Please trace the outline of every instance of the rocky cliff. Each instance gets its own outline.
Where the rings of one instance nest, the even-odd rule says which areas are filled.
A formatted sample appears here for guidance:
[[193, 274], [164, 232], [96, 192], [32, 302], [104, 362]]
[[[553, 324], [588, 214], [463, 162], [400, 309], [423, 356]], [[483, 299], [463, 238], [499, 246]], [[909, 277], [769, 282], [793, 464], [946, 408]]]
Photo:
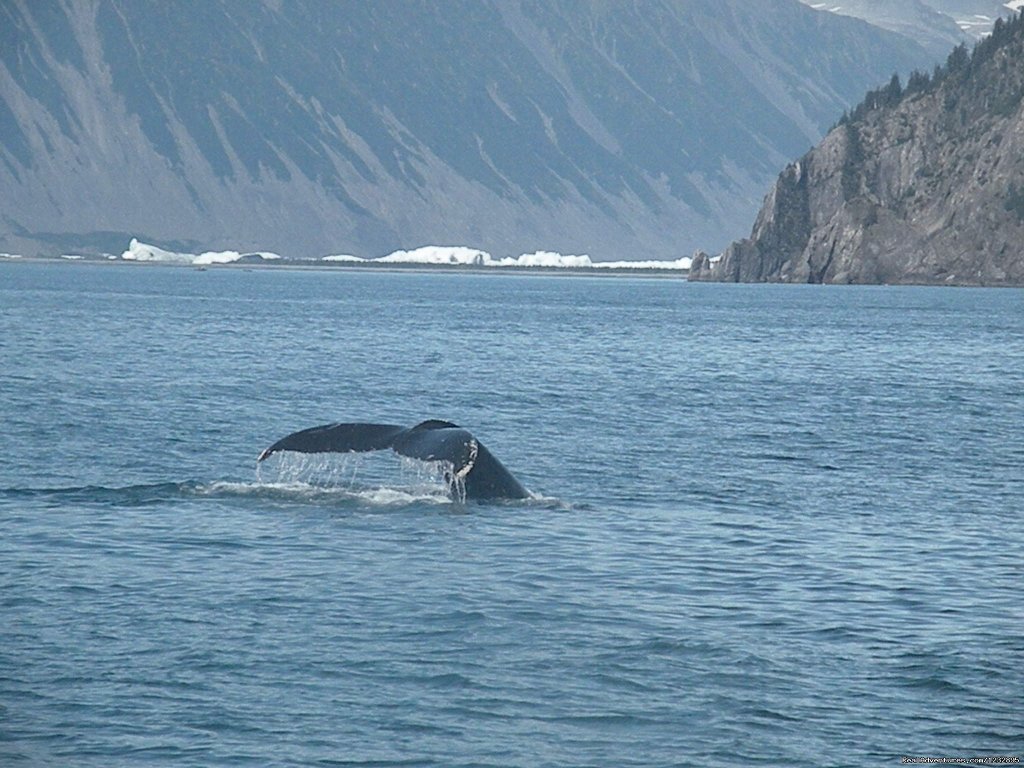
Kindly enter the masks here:
[[500, 256], [550, 249], [602, 259], [674, 259], [698, 247], [724, 247], [755, 214], [761, 194], [782, 164], [816, 142], [839, 113], [893, 71], [931, 65], [933, 58], [907, 39], [854, 19], [816, 12], [794, 0], [653, 0], [638, 4], [595, 0], [405, 0], [401, 2], [324, 2], [320, 0], [211, 0], [147, 4], [136, 0], [5, 0], [0, 3], [0, 249], [26, 254], [97, 250], [121, 253], [132, 236], [176, 250], [272, 250], [289, 257], [344, 252], [370, 256], [426, 244], [467, 244]]
[[814, 148], [782, 172], [763, 204], [749, 238], [730, 245], [718, 258], [699, 257], [691, 268], [691, 279], [746, 282], [897, 283], [995, 285], [1024, 284], [1024, 18], [997, 23], [992, 34], [969, 52], [962, 46], [955, 49], [945, 64], [930, 75], [914, 74], [904, 89], [895, 77], [887, 87], [874, 91]]

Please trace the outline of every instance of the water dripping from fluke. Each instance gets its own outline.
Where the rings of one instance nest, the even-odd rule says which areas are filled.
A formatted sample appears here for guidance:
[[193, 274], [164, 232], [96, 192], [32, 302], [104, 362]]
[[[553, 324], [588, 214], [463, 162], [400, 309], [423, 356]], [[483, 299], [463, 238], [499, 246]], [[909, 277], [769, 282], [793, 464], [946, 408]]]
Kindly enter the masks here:
[[366, 454], [303, 454], [285, 451], [274, 455], [271, 460], [257, 463], [255, 488], [266, 494], [297, 497], [307, 501], [365, 502], [372, 505], [391, 506], [419, 503], [464, 503], [465, 495], [457, 486], [453, 488], [445, 481], [453, 474], [442, 462], [423, 462], [405, 458], [400, 462], [388, 461], [385, 457]]

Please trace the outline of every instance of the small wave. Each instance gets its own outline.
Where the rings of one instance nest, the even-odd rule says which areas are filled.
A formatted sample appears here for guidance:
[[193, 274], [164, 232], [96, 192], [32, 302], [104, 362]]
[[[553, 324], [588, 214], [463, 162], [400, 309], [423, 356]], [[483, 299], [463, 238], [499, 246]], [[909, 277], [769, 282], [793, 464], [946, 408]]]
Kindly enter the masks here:
[[[390, 508], [420, 505], [461, 505], [450, 496], [446, 487], [422, 477], [405, 478], [410, 482], [366, 482], [358, 485], [352, 477], [347, 480], [335, 476], [332, 482], [313, 482], [297, 479], [218, 480], [147, 483], [122, 486], [95, 485], [0, 489], [0, 497], [12, 500], [34, 500], [53, 505], [75, 504], [134, 507], [164, 503], [176, 500], [204, 498], [222, 500], [243, 499], [319, 505], [350, 505]], [[527, 507], [555, 511], [572, 511], [575, 506], [556, 498], [535, 494], [526, 500], [490, 501], [491, 505]]]
[[94, 485], [46, 488], [7, 488], [0, 490], [0, 496], [15, 499], [33, 499], [85, 503], [116, 503], [138, 505], [156, 503], [181, 496], [188, 483], [163, 482], [163, 483], [141, 484], [117, 487]]
[[70, 503], [121, 506], [138, 506], [161, 503], [186, 498], [241, 499], [257, 499], [311, 503], [359, 503], [383, 507], [406, 506], [416, 504], [452, 504], [451, 498], [441, 489], [376, 487], [360, 488], [322, 486], [299, 482], [272, 483], [218, 480], [214, 481], [193, 481], [111, 486], [90, 485], [70, 487], [36, 488], [0, 488], [0, 496], [14, 500], [25, 499], [64, 504]]
[[286, 482], [249, 482], [216, 481], [193, 485], [191, 495], [221, 498], [240, 497], [251, 497], [289, 501], [315, 502], [350, 501], [362, 502], [377, 506], [402, 506], [420, 503], [450, 504], [451, 500], [443, 489], [409, 489], [386, 487], [360, 488], [333, 486], [324, 486], [296, 481]]
[[507, 500], [499, 503], [516, 506], [533, 508], [558, 512], [586, 511], [592, 508], [588, 504], [580, 504], [569, 502], [559, 498], [531, 492], [530, 498], [525, 499]]

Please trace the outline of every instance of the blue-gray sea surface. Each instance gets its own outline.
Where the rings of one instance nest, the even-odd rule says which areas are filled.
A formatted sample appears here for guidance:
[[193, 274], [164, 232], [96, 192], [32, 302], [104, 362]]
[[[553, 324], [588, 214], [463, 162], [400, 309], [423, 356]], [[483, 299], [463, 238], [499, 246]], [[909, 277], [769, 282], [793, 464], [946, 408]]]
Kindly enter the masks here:
[[[703, 285], [674, 280], [474, 274], [0, 264], [0, 764], [6, 766], [895, 766], [902, 756], [1024, 755], [1024, 292], [1018, 290]], [[456, 421], [475, 433], [539, 498], [504, 504], [451, 502], [434, 474], [393, 456], [274, 458], [255, 469], [258, 451], [290, 431], [337, 420], [412, 424], [430, 417]]]

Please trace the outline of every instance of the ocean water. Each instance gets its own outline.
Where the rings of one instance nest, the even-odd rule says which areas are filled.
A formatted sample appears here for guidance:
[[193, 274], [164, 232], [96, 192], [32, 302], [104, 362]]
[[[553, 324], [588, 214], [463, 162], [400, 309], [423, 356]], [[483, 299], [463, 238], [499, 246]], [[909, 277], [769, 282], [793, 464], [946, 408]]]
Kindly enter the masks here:
[[[1024, 756], [1024, 292], [1017, 290], [704, 285], [669, 279], [393, 272], [0, 264], [0, 765], [9, 766], [854, 766], [899, 764], [902, 756]], [[467, 426], [538, 497], [522, 503], [459, 503], [448, 500], [434, 472], [388, 456], [272, 458], [257, 472], [258, 451], [290, 431], [331, 421], [414, 422], [445, 418]]]

